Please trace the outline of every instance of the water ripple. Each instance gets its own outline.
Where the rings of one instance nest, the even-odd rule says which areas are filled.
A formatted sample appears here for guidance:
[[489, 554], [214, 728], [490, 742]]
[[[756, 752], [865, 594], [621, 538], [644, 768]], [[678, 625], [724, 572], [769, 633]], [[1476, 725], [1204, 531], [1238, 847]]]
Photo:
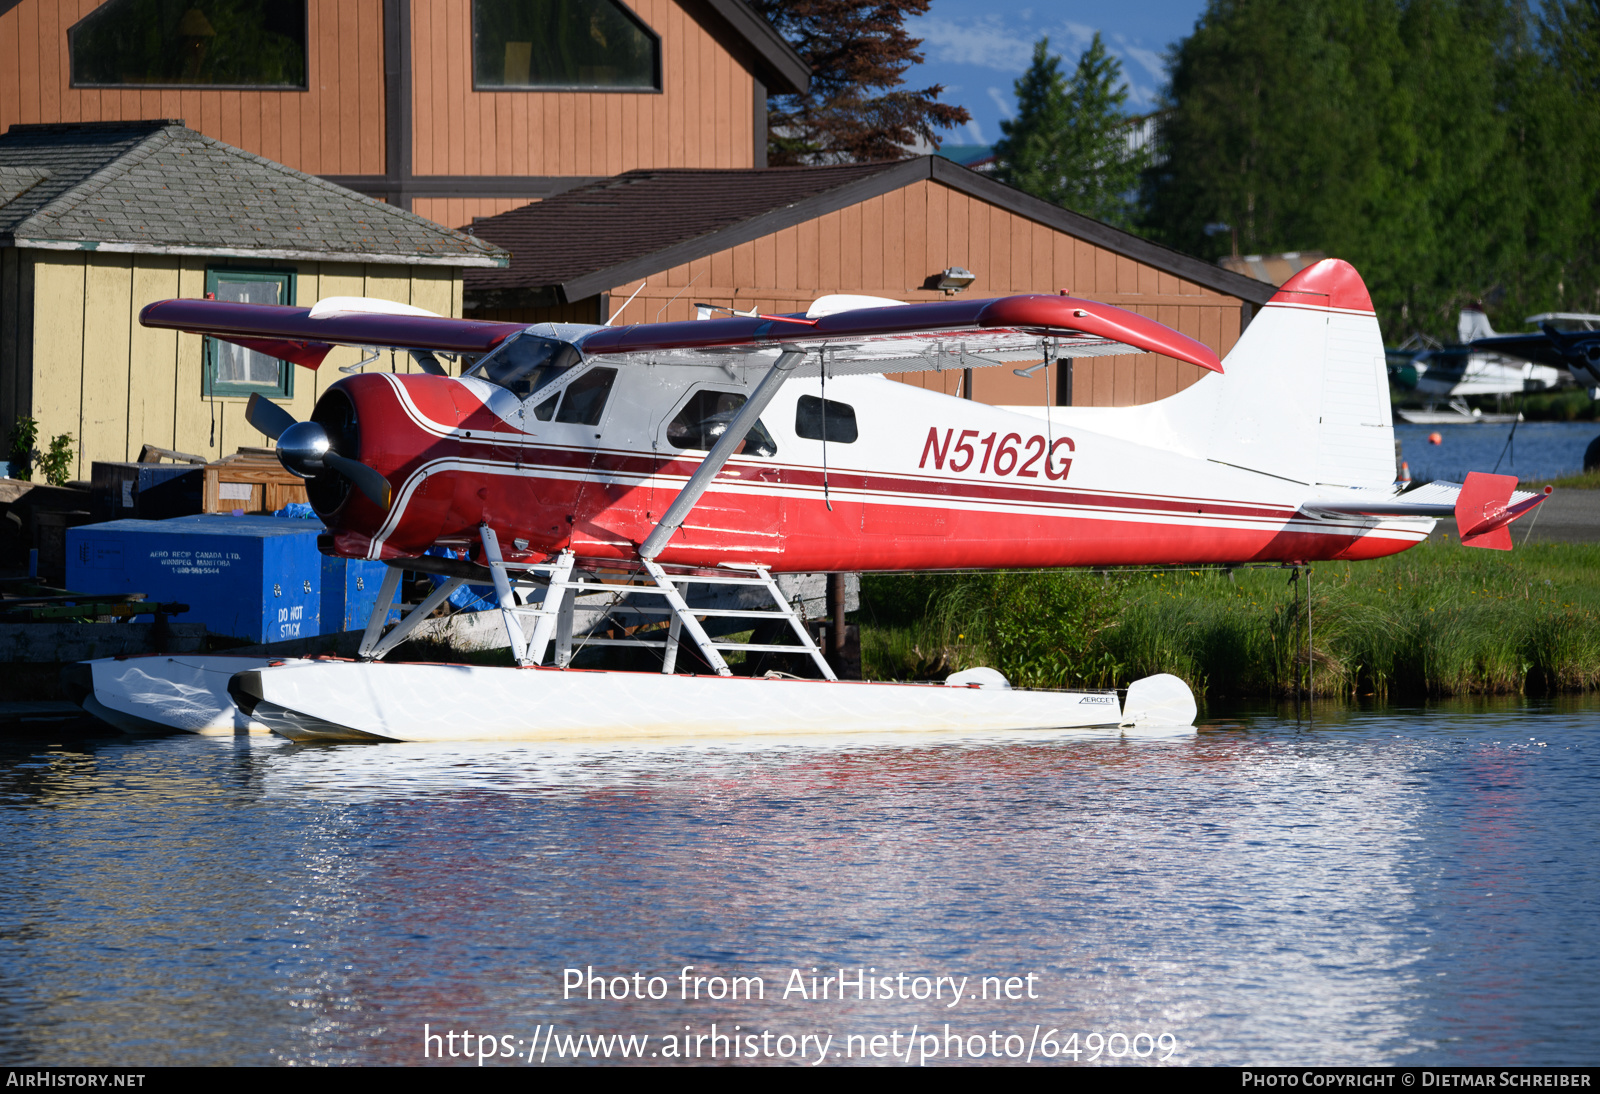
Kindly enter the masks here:
[[[1272, 710], [1213, 720], [1193, 739], [1116, 742], [1026, 737], [706, 742], [687, 747], [394, 745], [300, 747], [283, 742], [184, 738], [0, 745], [0, 1063], [13, 1064], [403, 1063], [420, 1061], [422, 1024], [525, 1036], [537, 1026], [658, 1033], [710, 1026], [876, 1033], [911, 1027], [1173, 1033], [1183, 1063], [1593, 1063], [1600, 1020], [1592, 923], [1597, 895], [1595, 708], [1500, 704], [1323, 714], [1312, 729]], [[790, 969], [1038, 977], [1038, 1000], [808, 1002], [778, 997]], [[766, 1002], [677, 1001], [614, 1002], [562, 1000], [562, 969], [592, 966], [607, 973], [761, 975]]]

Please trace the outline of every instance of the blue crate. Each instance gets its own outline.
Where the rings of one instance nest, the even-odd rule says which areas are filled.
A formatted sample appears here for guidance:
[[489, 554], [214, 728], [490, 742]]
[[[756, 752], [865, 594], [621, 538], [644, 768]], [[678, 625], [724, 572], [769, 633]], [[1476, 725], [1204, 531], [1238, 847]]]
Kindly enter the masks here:
[[177, 621], [203, 622], [211, 633], [266, 643], [322, 634], [323, 558], [315, 546], [321, 523], [252, 516], [198, 515], [158, 521], [129, 519], [68, 529], [66, 587], [79, 592], [99, 594], [143, 592], [154, 602], [185, 602], [191, 609]]
[[[322, 559], [322, 595], [321, 616], [325, 633], [365, 629], [374, 606], [385, 575], [389, 567], [381, 562], [349, 559], [324, 555]], [[399, 622], [400, 610], [397, 603], [388, 613], [387, 622]]]

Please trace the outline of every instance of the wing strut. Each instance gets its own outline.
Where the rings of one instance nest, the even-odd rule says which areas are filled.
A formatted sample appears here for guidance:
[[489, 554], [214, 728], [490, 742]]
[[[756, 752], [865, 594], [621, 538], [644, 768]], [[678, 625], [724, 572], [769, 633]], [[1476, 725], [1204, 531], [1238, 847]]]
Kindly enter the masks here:
[[644, 561], [651, 561], [663, 550], [714, 479], [741, 444], [759, 416], [794, 369], [804, 360], [805, 351], [786, 346], [695, 472], [686, 483], [640, 548], [639, 555]]

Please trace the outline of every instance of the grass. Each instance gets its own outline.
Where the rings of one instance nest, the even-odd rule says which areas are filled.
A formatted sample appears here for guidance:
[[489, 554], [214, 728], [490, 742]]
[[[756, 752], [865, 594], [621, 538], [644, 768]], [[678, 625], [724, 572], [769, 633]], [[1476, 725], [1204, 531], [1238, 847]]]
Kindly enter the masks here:
[[[1067, 571], [954, 575], [877, 575], [864, 577], [860, 617], [864, 675], [870, 679], [935, 679], [971, 665], [990, 664], [1021, 686], [1120, 686], [1149, 673], [1174, 672], [1207, 699], [1289, 695], [1304, 657], [1304, 582], [1297, 605], [1287, 569], [1242, 568], [1093, 573]], [[1366, 563], [1317, 563], [1309, 568], [1315, 686], [1318, 695], [1399, 697], [1580, 691], [1600, 687], [1600, 544], [1545, 544], [1520, 547], [1510, 555], [1433, 539], [1401, 555]]]
[[1600, 467], [1554, 479], [1520, 484], [1518, 489], [1531, 490], [1541, 490], [1547, 485], [1559, 489], [1600, 489]]
[[[1583, 388], [1568, 388], [1555, 391], [1522, 394], [1518, 396], [1514, 408], [1521, 411], [1527, 421], [1564, 421], [1595, 420], [1600, 411], [1600, 402], [1589, 398], [1587, 390]], [[1486, 404], [1493, 400], [1480, 400]]]

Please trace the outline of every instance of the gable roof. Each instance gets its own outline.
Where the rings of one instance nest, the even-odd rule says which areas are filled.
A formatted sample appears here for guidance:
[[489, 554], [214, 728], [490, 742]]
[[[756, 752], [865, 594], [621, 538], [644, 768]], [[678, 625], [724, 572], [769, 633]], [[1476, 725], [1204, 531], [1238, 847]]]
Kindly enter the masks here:
[[475, 267], [503, 266], [509, 256], [492, 244], [197, 133], [178, 120], [12, 126], [0, 139], [0, 244], [28, 248]]
[[747, 61], [767, 83], [770, 89], [782, 93], [804, 93], [810, 88], [811, 72], [809, 65], [771, 25], [744, 0], [691, 0], [686, 6], [695, 18], [714, 32], [721, 27], [726, 29], [725, 44], [740, 44], [750, 53]]
[[1026, 218], [1224, 294], [1262, 305], [1275, 293], [1274, 287], [1049, 203], [934, 155], [900, 161], [823, 167], [744, 169], [645, 169], [591, 182], [540, 202], [475, 222], [470, 231], [513, 252], [507, 268], [466, 271], [463, 278], [468, 307], [511, 307], [572, 302], [695, 259], [702, 258], [928, 178]]

